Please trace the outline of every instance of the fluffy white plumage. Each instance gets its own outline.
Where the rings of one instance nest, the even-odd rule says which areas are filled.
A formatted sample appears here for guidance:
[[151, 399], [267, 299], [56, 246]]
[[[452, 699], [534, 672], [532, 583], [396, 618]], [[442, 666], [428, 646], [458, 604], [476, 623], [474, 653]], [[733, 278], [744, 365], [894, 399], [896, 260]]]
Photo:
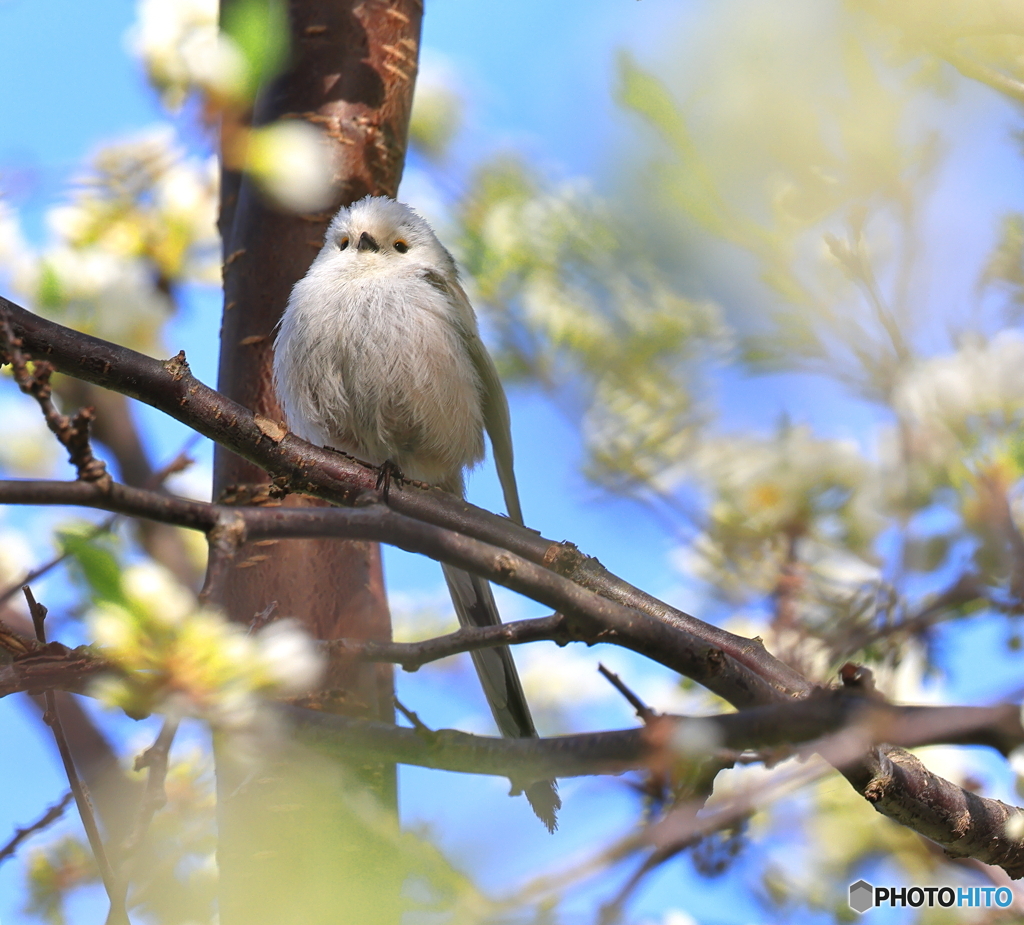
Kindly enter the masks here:
[[[329, 226], [323, 247], [304, 278], [294, 285], [275, 344], [274, 383], [291, 430], [307, 441], [341, 450], [376, 466], [390, 460], [408, 477], [432, 483], [461, 496], [464, 470], [484, 458], [483, 430], [487, 429], [510, 517], [523, 523], [515, 481], [507, 401], [492, 361], [479, 337], [475, 315], [459, 282], [455, 262], [424, 219], [406, 205], [384, 197], [368, 197], [340, 211]], [[472, 656], [494, 717], [504, 736], [537, 735], [510, 652], [504, 648], [475, 651]], [[476, 576], [445, 565], [445, 575], [462, 625], [492, 625], [500, 621], [488, 583]], [[559, 801], [553, 782], [541, 781], [528, 786], [525, 792], [539, 817], [553, 830]]]
[[457, 281], [455, 263], [426, 223], [409, 208], [388, 198], [365, 199], [338, 214], [329, 226], [325, 245], [302, 280], [295, 285], [276, 341], [275, 374], [278, 393], [293, 431], [308, 441], [341, 449], [377, 466], [389, 459], [409, 476], [459, 492], [462, 469], [479, 461], [484, 455], [482, 385], [467, 342], [478, 340], [474, 315]]

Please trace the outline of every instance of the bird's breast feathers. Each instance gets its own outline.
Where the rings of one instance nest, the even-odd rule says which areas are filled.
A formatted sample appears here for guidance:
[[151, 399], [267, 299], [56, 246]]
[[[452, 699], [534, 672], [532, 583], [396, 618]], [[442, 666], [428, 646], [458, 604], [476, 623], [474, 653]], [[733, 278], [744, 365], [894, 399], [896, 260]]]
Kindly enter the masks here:
[[481, 383], [463, 339], [466, 322], [463, 307], [449, 298], [449, 291], [422, 273], [394, 275], [363, 274], [346, 280], [331, 280], [328, 286], [315, 270], [295, 287], [281, 329], [277, 376], [279, 383], [293, 383], [281, 396], [291, 428], [308, 439], [324, 442], [376, 464], [390, 458], [410, 477], [453, 487], [463, 468], [479, 461], [483, 454]]

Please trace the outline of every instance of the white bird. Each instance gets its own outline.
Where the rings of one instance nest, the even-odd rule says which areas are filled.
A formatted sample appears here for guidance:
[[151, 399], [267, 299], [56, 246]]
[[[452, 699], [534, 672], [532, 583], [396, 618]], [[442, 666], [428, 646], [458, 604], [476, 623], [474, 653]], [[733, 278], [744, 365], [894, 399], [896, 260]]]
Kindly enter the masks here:
[[[377, 466], [394, 463], [406, 477], [434, 484], [461, 497], [464, 493], [463, 471], [484, 458], [484, 429], [488, 431], [509, 517], [523, 524], [514, 471], [508, 404], [495, 367], [479, 336], [475, 314], [459, 281], [456, 264], [426, 221], [406, 205], [386, 197], [367, 197], [339, 211], [326, 232], [324, 246], [303, 278], [294, 285], [275, 343], [274, 381], [290, 430], [308, 442], [337, 449]], [[504, 647], [471, 653], [494, 719], [504, 737], [531, 737], [537, 734], [510, 651]], [[461, 626], [493, 626], [501, 621], [488, 583], [479, 577], [444, 564], [443, 570]], [[554, 781], [539, 781], [526, 788], [526, 796], [537, 815], [553, 832], [560, 802]]]

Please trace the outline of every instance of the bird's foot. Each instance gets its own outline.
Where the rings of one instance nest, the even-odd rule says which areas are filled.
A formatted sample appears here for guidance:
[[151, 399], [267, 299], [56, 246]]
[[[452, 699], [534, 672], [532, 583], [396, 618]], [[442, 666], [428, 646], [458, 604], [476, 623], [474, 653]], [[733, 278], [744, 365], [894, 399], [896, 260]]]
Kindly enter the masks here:
[[389, 492], [392, 481], [399, 485], [405, 481], [405, 477], [400, 467], [391, 460], [385, 460], [383, 464], [379, 467], [378, 476], [376, 482], [376, 489], [382, 493], [383, 500], [387, 503], [389, 499]]

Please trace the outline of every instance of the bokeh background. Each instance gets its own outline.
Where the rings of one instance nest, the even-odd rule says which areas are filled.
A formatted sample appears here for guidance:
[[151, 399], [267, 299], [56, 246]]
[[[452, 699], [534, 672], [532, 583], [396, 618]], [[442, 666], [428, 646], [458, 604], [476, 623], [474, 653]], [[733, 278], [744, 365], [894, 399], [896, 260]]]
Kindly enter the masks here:
[[[822, 682], [849, 656], [872, 663], [887, 694], [904, 701], [983, 703], [1021, 696], [1016, 583], [985, 501], [999, 487], [1016, 519], [1024, 390], [1024, 342], [1019, 333], [1024, 236], [1019, 107], [1003, 93], [956, 70], [956, 54], [1017, 76], [1024, 52], [1019, 33], [971, 32], [970, 5], [779, 0], [565, 0], [561, 3], [427, 0], [412, 149], [400, 195], [428, 217], [458, 255], [509, 388], [521, 499], [528, 524], [549, 537], [570, 539], [618, 575], [695, 615], [768, 640], [773, 650]], [[64, 4], [62, 0], [0, 1], [0, 268], [6, 293], [30, 308], [162, 357], [184, 349], [197, 377], [215, 383], [220, 307], [212, 145], [193, 86], [153, 78], [164, 55], [173, 62], [180, 23], [210, 15], [203, 0]], [[714, 839], [651, 874], [623, 913], [636, 923], [831, 921], [842, 916], [847, 884], [861, 875], [902, 883], [991, 882], [977, 869], [948, 867], [916, 837], [884, 821], [835, 776], [758, 812], [742, 833]], [[491, 897], [512, 896], [534, 877], [570, 866], [632, 829], [645, 810], [637, 779], [566, 780], [560, 830], [550, 837], [502, 780], [401, 769], [401, 815]], [[542, 734], [634, 725], [630, 709], [595, 671], [602, 660], [658, 711], [712, 712], [722, 704], [622, 650], [533, 644], [515, 653]], [[0, 923], [94, 920], [105, 905], [73, 843], [80, 831], [71, 814], [0, 866]], [[0, 838], [34, 819], [67, 788], [48, 732], [22, 697], [0, 700]], [[466, 657], [398, 676], [399, 696], [430, 726], [494, 732]], [[437, 564], [388, 549], [384, 563], [399, 639], [442, 632], [455, 623]], [[0, 388], [3, 475], [69, 476], [35, 409], [5, 376]], [[0, 513], [0, 574], [7, 585], [56, 552], [56, 532], [84, 519], [82, 512], [9, 510]], [[159, 467], [186, 447], [196, 463], [168, 483], [182, 493], [209, 498], [211, 447], [148, 408], [132, 406], [148, 454]], [[88, 641], [89, 585], [73, 562], [35, 584], [62, 641]], [[933, 770], [1014, 802], [1014, 768], [981, 749], [929, 749]], [[627, 862], [566, 885], [548, 922], [592, 922], [632, 869]], [[209, 808], [208, 733], [192, 721], [176, 742], [182, 806]], [[85, 704], [130, 763], [159, 727]], [[118, 527], [113, 552], [152, 597], [176, 582], [151, 566], [128, 528]], [[968, 575], [975, 593], [950, 599], [941, 618], [904, 632], [897, 625]], [[501, 493], [487, 463], [468, 482], [473, 502], [500, 511]], [[212, 869], [207, 835], [189, 841], [191, 877]], [[498, 592], [505, 619], [543, 614], [533, 603]], [[128, 216], [96, 218], [119, 182]], [[718, 790], [746, 786], [763, 768], [721, 774]]]

